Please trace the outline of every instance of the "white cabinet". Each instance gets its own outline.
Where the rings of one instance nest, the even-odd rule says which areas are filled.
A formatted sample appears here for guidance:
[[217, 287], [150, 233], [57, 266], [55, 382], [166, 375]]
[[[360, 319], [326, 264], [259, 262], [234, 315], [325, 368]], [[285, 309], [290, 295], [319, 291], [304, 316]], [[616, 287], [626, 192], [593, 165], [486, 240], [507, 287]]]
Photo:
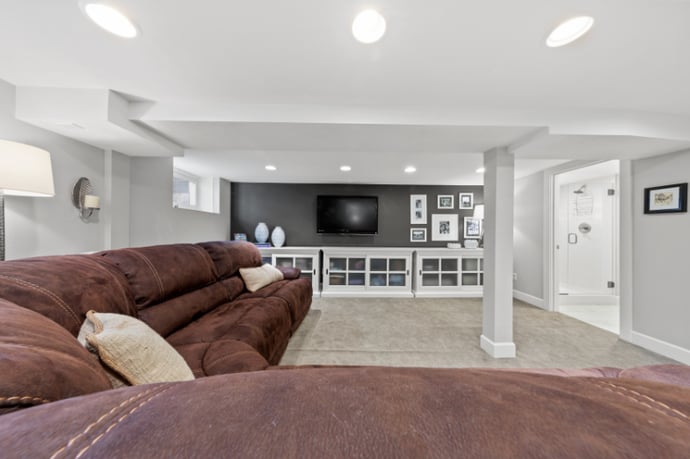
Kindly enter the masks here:
[[483, 288], [483, 249], [477, 249], [417, 248], [415, 262], [415, 281], [414, 292], [416, 297], [481, 297]]
[[278, 267], [295, 267], [300, 269], [301, 273], [300, 277], [309, 279], [312, 283], [313, 291], [313, 296], [319, 297], [320, 287], [320, 248], [308, 247], [282, 247], [280, 248], [272, 247], [270, 248], [261, 248], [260, 250], [264, 261]]
[[324, 263], [322, 296], [338, 297], [357, 296], [403, 297], [412, 297], [411, 280], [411, 266], [413, 249], [383, 248], [323, 248], [323, 257]]

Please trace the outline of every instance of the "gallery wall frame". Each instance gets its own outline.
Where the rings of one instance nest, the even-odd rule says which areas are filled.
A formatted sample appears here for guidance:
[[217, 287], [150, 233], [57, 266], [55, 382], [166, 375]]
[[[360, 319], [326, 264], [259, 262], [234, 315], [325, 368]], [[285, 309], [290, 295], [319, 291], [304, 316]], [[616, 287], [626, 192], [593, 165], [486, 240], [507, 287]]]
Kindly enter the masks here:
[[458, 214], [432, 214], [431, 241], [458, 241], [459, 237], [458, 222]]
[[473, 209], [474, 205], [474, 194], [472, 193], [459, 193], [458, 199], [459, 205], [459, 209]]
[[410, 224], [427, 224], [427, 196], [424, 194], [415, 194], [410, 196]]
[[464, 217], [463, 225], [464, 229], [463, 234], [465, 239], [480, 239], [482, 232], [482, 219], [473, 217]]
[[687, 203], [688, 183], [680, 183], [676, 184], [666, 185], [644, 188], [644, 214], [653, 214], [672, 213], [687, 212]]
[[454, 209], [454, 195], [437, 195], [437, 208], [440, 209], [446, 209], [450, 210]]
[[410, 231], [410, 242], [416, 243], [427, 242], [427, 229], [425, 228], [411, 228]]

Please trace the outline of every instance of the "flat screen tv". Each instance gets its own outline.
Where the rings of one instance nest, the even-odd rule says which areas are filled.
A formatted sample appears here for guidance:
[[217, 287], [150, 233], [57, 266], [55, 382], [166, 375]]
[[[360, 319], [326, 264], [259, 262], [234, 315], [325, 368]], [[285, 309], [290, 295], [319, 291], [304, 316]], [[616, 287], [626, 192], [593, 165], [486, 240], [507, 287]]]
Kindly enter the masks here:
[[378, 198], [374, 196], [340, 196], [318, 195], [317, 200], [317, 233], [328, 234], [378, 234]]

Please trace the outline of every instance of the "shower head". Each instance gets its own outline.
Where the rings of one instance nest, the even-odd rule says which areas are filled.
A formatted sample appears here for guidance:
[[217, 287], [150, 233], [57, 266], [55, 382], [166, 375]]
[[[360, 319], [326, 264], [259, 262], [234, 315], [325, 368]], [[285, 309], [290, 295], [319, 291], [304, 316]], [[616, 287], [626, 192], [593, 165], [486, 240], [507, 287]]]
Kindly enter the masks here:
[[585, 187], [586, 189], [586, 184], [583, 184], [580, 188], [572, 192], [575, 194], [583, 194], [584, 192]]

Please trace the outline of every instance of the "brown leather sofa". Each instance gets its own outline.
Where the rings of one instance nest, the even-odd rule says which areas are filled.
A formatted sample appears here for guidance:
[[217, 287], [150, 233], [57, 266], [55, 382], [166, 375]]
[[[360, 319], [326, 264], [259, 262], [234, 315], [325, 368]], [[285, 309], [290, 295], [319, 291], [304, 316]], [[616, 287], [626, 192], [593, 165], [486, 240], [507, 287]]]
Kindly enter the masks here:
[[[393, 457], [572, 458], [638, 457], [688, 458], [690, 453], [690, 368], [679, 364], [629, 369], [602, 368], [582, 370], [503, 370], [360, 367], [274, 367], [259, 371], [280, 358], [288, 337], [305, 315], [311, 298], [309, 282], [296, 279], [278, 282], [251, 295], [238, 286], [237, 268], [261, 263], [254, 248], [236, 244], [212, 243], [111, 251], [89, 256], [52, 257], [0, 263], [0, 457], [156, 458], [161, 457], [301, 457], [308, 458]], [[136, 315], [149, 323], [184, 355], [199, 379], [112, 389], [102, 367], [74, 338], [88, 309]]]
[[239, 273], [239, 268], [260, 266], [262, 261], [258, 248], [246, 242], [209, 242], [198, 244], [179, 244], [106, 251], [91, 255], [55, 256], [0, 262], [0, 297], [37, 312], [59, 324], [73, 336], [77, 336], [87, 311], [110, 312], [138, 317], [166, 339], [185, 359], [196, 377], [264, 369], [279, 362], [291, 336], [308, 312], [312, 298], [312, 287], [309, 281], [299, 278], [299, 270], [284, 270], [286, 279], [269, 285], [253, 293], [248, 292]]

